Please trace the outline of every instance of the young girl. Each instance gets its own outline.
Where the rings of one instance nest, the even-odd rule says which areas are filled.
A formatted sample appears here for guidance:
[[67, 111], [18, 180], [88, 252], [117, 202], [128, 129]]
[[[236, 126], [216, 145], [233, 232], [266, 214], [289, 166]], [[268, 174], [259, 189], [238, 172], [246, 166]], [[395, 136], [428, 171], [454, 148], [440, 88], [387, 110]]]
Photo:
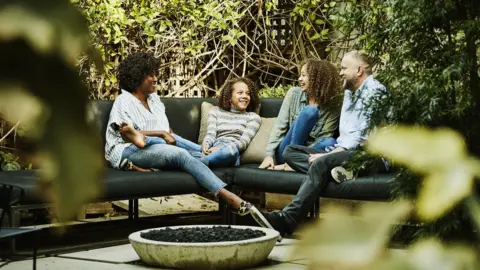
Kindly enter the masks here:
[[[288, 166], [284, 166], [283, 152], [288, 145], [307, 145], [319, 149], [324, 149], [335, 144], [334, 134], [338, 127], [340, 112], [340, 101], [339, 96], [341, 87], [339, 74], [334, 65], [327, 61], [314, 59], [308, 59], [302, 66], [299, 81], [299, 87], [295, 87], [289, 90], [284, 99], [273, 129], [271, 133], [267, 147], [266, 156], [259, 168], [283, 170], [289, 170]], [[274, 164], [283, 164], [277, 166]]]
[[218, 109], [211, 110], [208, 115], [208, 124], [207, 133], [202, 144], [202, 152], [207, 155], [209, 165], [213, 167], [226, 166], [238, 166], [240, 163], [240, 155], [247, 147], [258, 130], [261, 122], [260, 116], [255, 113], [259, 105], [260, 101], [257, 90], [253, 82], [246, 78], [239, 78], [228, 81], [217, 100]]
[[[216, 167], [229, 166], [238, 166], [240, 163], [240, 155], [246, 148], [258, 130], [261, 119], [254, 111], [258, 108], [260, 102], [257, 89], [252, 81], [246, 78], [239, 78], [228, 81], [217, 100], [219, 109], [214, 109], [209, 112], [207, 133], [201, 146], [185, 139], [171, 132], [171, 137], [175, 142], [166, 141], [164, 138], [145, 136], [136, 130], [133, 126], [123, 123], [116, 127], [125, 141], [133, 142], [133, 147], [125, 149], [127, 157], [129, 149], [136, 152], [137, 148], [143, 148], [155, 144], [173, 144], [189, 151], [191, 155], [199, 159], [208, 166]], [[126, 158], [122, 160], [120, 167], [124, 170], [151, 171], [151, 170], [138, 167]]]

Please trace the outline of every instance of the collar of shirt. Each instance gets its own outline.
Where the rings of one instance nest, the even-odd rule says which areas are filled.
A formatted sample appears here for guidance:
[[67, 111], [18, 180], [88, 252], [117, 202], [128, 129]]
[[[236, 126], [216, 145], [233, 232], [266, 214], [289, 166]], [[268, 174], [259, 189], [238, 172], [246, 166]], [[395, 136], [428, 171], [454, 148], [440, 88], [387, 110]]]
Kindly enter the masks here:
[[[126, 90], [122, 89], [121, 90], [121, 94], [124, 95], [124, 94], [128, 97], [134, 99], [141, 104], [141, 101], [130, 92]], [[147, 97], [147, 101], [152, 99], [152, 95], [151, 94]]]
[[368, 86], [370, 83], [370, 82], [374, 80], [373, 77], [373, 75], [369, 75], [362, 83], [360, 87], [355, 91], [354, 96], [357, 97], [361, 96], [362, 93], [364, 89], [368, 88]]

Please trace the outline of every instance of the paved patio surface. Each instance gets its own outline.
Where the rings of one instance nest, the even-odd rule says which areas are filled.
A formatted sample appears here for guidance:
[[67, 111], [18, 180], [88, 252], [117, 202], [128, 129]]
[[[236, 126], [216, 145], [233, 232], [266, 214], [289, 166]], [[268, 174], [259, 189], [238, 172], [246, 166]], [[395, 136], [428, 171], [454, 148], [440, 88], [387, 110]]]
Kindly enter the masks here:
[[[117, 246], [58, 255], [50, 257], [40, 257], [37, 261], [37, 270], [128, 270], [151, 269], [161, 269], [142, 265], [138, 256], [130, 244]], [[284, 239], [281, 243], [277, 243], [269, 256], [269, 259], [264, 266], [258, 267], [253, 269], [285, 270], [289, 269], [294, 270], [307, 269], [307, 262], [304, 258], [291, 256], [296, 240], [292, 239]], [[23, 260], [9, 263], [0, 268], [3, 270], [23, 270], [32, 269], [32, 260]]]

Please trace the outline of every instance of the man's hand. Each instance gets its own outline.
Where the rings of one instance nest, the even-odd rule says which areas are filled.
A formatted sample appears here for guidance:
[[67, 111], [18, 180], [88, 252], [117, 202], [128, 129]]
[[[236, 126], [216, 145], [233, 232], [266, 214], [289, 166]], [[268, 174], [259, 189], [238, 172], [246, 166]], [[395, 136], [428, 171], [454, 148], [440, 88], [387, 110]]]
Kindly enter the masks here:
[[309, 158], [308, 159], [308, 163], [311, 164], [312, 164], [314, 160], [327, 154], [328, 153], [320, 153], [316, 154], [310, 154]]
[[266, 157], [265, 157], [263, 161], [259, 167], [259, 168], [264, 169], [273, 169], [275, 164], [273, 157], [268, 156]]
[[215, 146], [217, 147], [213, 147], [207, 150], [208, 155], [209, 154], [212, 154], [216, 152], [222, 148], [224, 147], [221, 146]]
[[176, 145], [176, 141], [174, 137], [169, 133], [168, 132], [164, 132], [163, 134], [162, 132], [162, 137], [166, 142], [168, 144], [172, 145]]

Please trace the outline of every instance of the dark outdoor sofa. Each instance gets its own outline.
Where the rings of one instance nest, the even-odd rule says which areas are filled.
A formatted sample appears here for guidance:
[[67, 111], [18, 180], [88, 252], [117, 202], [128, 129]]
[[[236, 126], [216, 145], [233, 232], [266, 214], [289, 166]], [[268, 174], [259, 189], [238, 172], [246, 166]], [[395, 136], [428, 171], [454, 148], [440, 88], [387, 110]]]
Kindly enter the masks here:
[[[158, 196], [175, 195], [204, 192], [205, 190], [187, 173], [180, 171], [162, 171], [149, 173], [121, 171], [108, 167], [106, 177], [104, 181], [104, 194], [96, 201], [130, 200], [129, 219], [138, 218], [138, 199]], [[304, 177], [302, 173], [288, 172], [280, 172], [257, 169], [258, 164], [245, 164], [238, 167], [233, 167], [214, 169], [214, 173], [227, 183], [231, 189], [291, 194], [296, 194]], [[340, 184], [331, 180], [321, 197], [362, 200], [389, 201], [392, 187], [390, 180], [393, 175], [382, 175], [361, 178]], [[215, 104], [215, 99], [184, 98], [163, 98], [171, 128], [179, 135], [196, 143], [199, 135], [201, 103], [205, 101]], [[19, 210], [43, 207], [49, 204], [36, 197], [35, 182], [37, 177], [34, 171], [16, 171], [14, 172], [0, 172], [0, 185], [5, 184], [18, 187], [22, 190], [16, 193], [16, 202], [11, 208], [9, 218], [11, 227], [19, 227]], [[101, 133], [104, 138], [106, 126], [113, 101], [93, 101], [98, 113], [97, 118], [101, 123]], [[281, 105], [282, 99], [262, 99], [260, 117], [276, 117]], [[223, 212], [224, 222], [229, 223], [235, 220], [231, 218], [227, 211], [223, 211], [224, 207], [219, 207]]]

